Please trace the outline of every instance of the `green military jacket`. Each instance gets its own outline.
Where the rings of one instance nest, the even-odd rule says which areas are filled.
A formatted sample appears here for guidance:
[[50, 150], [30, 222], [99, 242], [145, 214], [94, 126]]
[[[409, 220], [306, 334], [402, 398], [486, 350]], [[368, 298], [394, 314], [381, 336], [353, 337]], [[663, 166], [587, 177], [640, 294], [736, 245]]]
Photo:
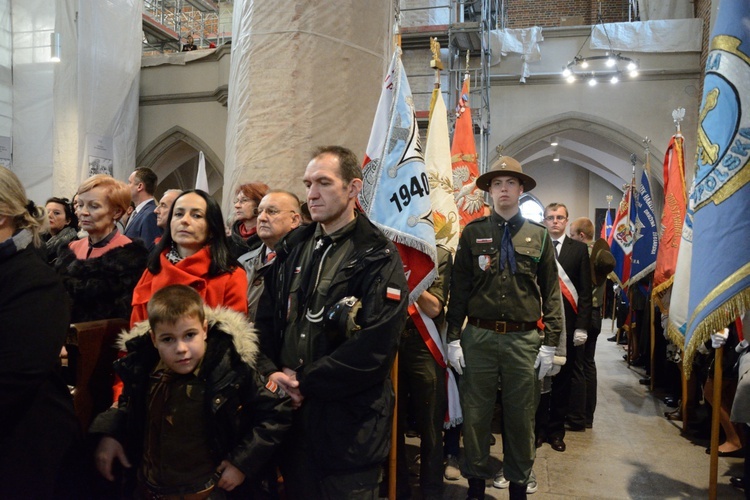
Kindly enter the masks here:
[[500, 246], [506, 221], [494, 211], [490, 216], [476, 219], [466, 226], [460, 239], [453, 267], [447, 317], [449, 341], [458, 339], [466, 316], [487, 320], [522, 322], [534, 322], [542, 318], [544, 323], [544, 345], [557, 346], [563, 322], [562, 303], [554, 249], [546, 227], [525, 219], [519, 212], [507, 222], [510, 228], [517, 266], [516, 274], [512, 274], [510, 265], [506, 265], [504, 270], [500, 270]]

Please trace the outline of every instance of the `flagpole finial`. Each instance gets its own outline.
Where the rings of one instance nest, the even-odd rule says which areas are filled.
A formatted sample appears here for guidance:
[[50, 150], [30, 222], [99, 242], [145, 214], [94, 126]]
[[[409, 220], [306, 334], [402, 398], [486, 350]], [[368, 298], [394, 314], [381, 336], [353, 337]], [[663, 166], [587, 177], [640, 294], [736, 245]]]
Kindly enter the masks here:
[[430, 67], [438, 71], [444, 69], [440, 55], [440, 44], [437, 37], [430, 37], [430, 45], [431, 51], [433, 56], [430, 62]]
[[650, 152], [650, 143], [653, 141], [646, 136], [642, 141], [642, 142], [644, 145], [645, 154], [648, 156]]
[[607, 205], [608, 203], [608, 210], [611, 206], [611, 202], [613, 201], [613, 196], [611, 195], [606, 195]]
[[681, 137], [681, 123], [684, 119], [685, 113], [685, 108], [678, 108], [672, 111], [672, 115], [673, 121], [675, 125], [677, 130], [676, 134]]

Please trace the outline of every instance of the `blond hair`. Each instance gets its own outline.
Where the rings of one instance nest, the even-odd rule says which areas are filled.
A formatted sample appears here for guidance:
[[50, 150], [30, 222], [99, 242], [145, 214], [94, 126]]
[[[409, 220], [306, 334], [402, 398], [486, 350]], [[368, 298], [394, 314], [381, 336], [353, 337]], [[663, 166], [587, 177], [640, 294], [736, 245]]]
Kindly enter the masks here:
[[107, 198], [109, 202], [115, 209], [119, 208], [121, 211], [120, 217], [127, 212], [127, 210], [131, 203], [131, 196], [129, 187], [125, 183], [105, 174], [96, 174], [83, 181], [79, 187], [77, 194], [79, 195], [98, 187], [103, 187]]
[[29, 229], [32, 234], [34, 245], [39, 246], [41, 242], [39, 235], [44, 227], [46, 220], [44, 208], [36, 206], [33, 202], [28, 200], [25, 190], [23, 186], [15, 174], [5, 167], [0, 167], [0, 215], [10, 217], [15, 230], [25, 229]]

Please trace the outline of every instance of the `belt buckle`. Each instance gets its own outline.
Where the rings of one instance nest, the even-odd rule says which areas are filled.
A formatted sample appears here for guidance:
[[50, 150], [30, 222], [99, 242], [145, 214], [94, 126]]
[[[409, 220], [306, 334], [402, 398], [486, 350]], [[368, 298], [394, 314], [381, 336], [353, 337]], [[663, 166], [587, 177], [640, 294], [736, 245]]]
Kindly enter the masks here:
[[[504, 321], [496, 321], [495, 324], [495, 332], [500, 334], [504, 334], [507, 333], [507, 323]], [[502, 330], [501, 328], [502, 325]]]

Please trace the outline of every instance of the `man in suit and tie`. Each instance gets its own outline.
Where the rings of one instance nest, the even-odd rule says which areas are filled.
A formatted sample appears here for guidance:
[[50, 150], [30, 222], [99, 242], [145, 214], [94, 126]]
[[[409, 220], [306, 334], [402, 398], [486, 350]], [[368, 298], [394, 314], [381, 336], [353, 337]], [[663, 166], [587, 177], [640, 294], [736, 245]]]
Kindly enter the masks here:
[[157, 226], [156, 203], [154, 195], [158, 177], [150, 168], [140, 167], [130, 174], [127, 182], [131, 192], [131, 198], [135, 205], [135, 211], [129, 218], [124, 234], [131, 239], [140, 239], [149, 250], [153, 249], [155, 239], [162, 235], [162, 230]]
[[542, 396], [536, 415], [536, 444], [538, 448], [544, 441], [548, 441], [554, 450], [562, 452], [566, 449], [564, 438], [566, 428], [575, 431], [585, 431], [585, 411], [571, 406], [571, 401], [586, 401], [575, 396], [575, 391], [585, 391], [585, 378], [578, 357], [582, 357], [591, 318], [592, 304], [592, 287], [590, 261], [587, 245], [565, 236], [569, 213], [566, 206], [559, 203], [552, 203], [544, 209], [544, 223], [548, 230], [556, 250], [559, 276], [565, 315], [567, 361], [558, 375], [553, 378], [551, 392]]

